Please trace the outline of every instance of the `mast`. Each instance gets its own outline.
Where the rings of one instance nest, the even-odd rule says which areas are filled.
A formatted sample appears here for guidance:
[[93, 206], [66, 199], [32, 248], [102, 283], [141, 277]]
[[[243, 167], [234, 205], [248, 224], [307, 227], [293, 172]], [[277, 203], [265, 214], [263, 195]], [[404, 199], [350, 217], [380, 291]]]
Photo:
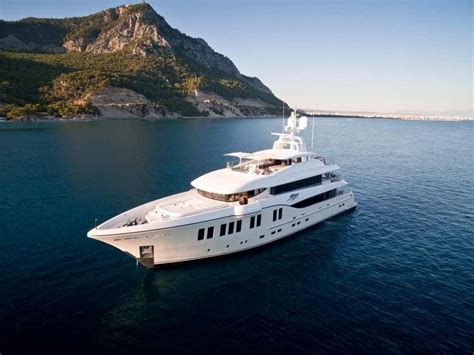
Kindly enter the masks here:
[[285, 130], [285, 104], [282, 100], [282, 132], [286, 131]]

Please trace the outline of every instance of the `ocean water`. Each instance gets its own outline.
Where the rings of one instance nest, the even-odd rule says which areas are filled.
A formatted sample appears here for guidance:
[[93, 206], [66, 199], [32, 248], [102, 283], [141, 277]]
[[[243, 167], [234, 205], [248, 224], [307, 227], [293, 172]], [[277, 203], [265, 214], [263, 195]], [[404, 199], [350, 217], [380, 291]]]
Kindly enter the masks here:
[[[323, 118], [315, 122], [315, 151], [333, 157], [354, 191], [359, 208], [278, 243], [239, 255], [163, 269], [147, 270], [116, 249], [85, 237], [96, 219], [103, 220], [136, 205], [188, 189], [193, 178], [225, 165], [224, 152], [263, 150], [272, 144], [271, 132], [281, 132], [281, 119], [258, 119], [68, 122], [0, 124], [0, 353], [62, 354], [81, 353], [218, 353], [264, 353], [281, 354], [328, 353], [474, 353], [474, 123], [416, 122], [385, 120]], [[304, 132], [309, 142], [311, 129]]]

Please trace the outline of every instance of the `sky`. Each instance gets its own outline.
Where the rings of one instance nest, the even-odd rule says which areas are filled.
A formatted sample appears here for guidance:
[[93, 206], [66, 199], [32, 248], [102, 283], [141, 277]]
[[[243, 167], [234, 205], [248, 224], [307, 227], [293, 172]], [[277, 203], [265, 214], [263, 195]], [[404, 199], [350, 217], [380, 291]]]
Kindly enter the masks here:
[[[318, 110], [434, 114], [472, 116], [473, 106], [473, 1], [457, 0], [291, 0], [235, 0], [148, 0], [154, 8], [170, 25], [191, 36], [204, 38], [213, 49], [229, 57], [243, 74], [260, 78], [276, 95], [292, 106]], [[0, 0], [0, 19], [16, 20], [26, 17], [66, 17], [81, 16], [126, 3], [128, 0]]]

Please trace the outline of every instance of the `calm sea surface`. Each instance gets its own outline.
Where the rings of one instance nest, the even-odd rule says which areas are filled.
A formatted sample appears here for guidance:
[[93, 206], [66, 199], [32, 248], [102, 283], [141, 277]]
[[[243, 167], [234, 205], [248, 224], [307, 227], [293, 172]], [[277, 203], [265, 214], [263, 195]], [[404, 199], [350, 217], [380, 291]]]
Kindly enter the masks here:
[[[224, 152], [261, 150], [270, 147], [274, 139], [269, 132], [281, 131], [281, 119], [261, 119], [67, 122], [0, 124], [0, 354], [23, 352], [35, 354], [91, 352], [161, 354], [182, 353], [303, 353], [366, 352], [474, 353], [474, 123], [463, 123], [325, 118], [315, 124], [315, 151], [334, 158], [352, 187], [359, 205], [354, 212], [335, 218], [277, 244], [227, 258], [149, 271], [116, 249], [85, 237], [97, 217], [101, 221], [139, 204], [191, 188], [189, 182], [203, 173], [225, 166]], [[310, 140], [311, 129], [304, 133]]]

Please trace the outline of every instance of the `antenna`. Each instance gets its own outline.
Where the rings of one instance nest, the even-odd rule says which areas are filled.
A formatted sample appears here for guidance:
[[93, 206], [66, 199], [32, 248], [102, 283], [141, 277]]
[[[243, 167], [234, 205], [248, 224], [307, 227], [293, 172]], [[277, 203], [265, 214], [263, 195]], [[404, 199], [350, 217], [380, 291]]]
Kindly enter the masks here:
[[311, 143], [311, 149], [314, 153], [314, 115], [312, 118], [312, 128]]
[[285, 104], [282, 100], [282, 132], [286, 131], [285, 130]]

